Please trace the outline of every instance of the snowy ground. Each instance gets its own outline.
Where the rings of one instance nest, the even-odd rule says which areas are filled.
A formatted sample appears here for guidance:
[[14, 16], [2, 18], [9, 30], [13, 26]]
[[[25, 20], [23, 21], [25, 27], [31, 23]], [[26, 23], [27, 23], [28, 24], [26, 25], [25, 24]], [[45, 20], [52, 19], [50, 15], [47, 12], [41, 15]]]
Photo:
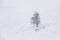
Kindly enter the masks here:
[[49, 25], [45, 26], [45, 29], [43, 29], [43, 28], [38, 31], [34, 31], [33, 29], [35, 28], [30, 29], [30, 28], [24, 30], [23, 28], [24, 31], [19, 31], [19, 33], [17, 33], [17, 40], [60, 40], [60, 24], [56, 24], [54, 25]]

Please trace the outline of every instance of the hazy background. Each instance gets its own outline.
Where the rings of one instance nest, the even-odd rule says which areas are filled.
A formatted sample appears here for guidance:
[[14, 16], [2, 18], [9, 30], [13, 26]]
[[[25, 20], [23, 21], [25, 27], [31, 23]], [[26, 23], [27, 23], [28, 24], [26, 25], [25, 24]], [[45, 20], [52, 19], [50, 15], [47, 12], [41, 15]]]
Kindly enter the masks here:
[[11, 8], [16, 7], [16, 0], [0, 0], [0, 8]]

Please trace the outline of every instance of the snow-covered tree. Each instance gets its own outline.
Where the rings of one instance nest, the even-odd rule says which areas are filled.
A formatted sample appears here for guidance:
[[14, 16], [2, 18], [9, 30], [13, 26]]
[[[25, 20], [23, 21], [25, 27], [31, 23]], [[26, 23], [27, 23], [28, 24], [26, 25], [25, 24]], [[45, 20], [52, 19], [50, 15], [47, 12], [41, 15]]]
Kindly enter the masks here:
[[39, 27], [40, 21], [39, 13], [37, 12], [36, 11], [34, 15], [33, 13], [33, 17], [31, 19], [31, 24], [36, 25], [36, 27]]

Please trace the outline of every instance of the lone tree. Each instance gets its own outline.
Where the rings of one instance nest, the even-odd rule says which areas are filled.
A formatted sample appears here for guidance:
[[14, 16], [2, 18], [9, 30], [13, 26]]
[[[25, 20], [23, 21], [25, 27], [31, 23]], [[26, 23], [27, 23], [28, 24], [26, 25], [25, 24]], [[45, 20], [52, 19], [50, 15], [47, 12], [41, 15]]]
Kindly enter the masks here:
[[34, 16], [31, 18], [31, 24], [36, 25], [36, 27], [39, 27], [40, 21], [39, 13], [35, 12], [36, 13], [32, 15]]

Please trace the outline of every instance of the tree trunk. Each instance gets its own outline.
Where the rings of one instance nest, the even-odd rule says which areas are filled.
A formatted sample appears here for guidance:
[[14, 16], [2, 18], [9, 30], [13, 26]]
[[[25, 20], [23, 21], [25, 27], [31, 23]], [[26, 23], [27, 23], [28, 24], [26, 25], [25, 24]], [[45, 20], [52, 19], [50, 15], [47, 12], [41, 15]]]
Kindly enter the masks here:
[[38, 27], [38, 23], [37, 22], [36, 27]]

